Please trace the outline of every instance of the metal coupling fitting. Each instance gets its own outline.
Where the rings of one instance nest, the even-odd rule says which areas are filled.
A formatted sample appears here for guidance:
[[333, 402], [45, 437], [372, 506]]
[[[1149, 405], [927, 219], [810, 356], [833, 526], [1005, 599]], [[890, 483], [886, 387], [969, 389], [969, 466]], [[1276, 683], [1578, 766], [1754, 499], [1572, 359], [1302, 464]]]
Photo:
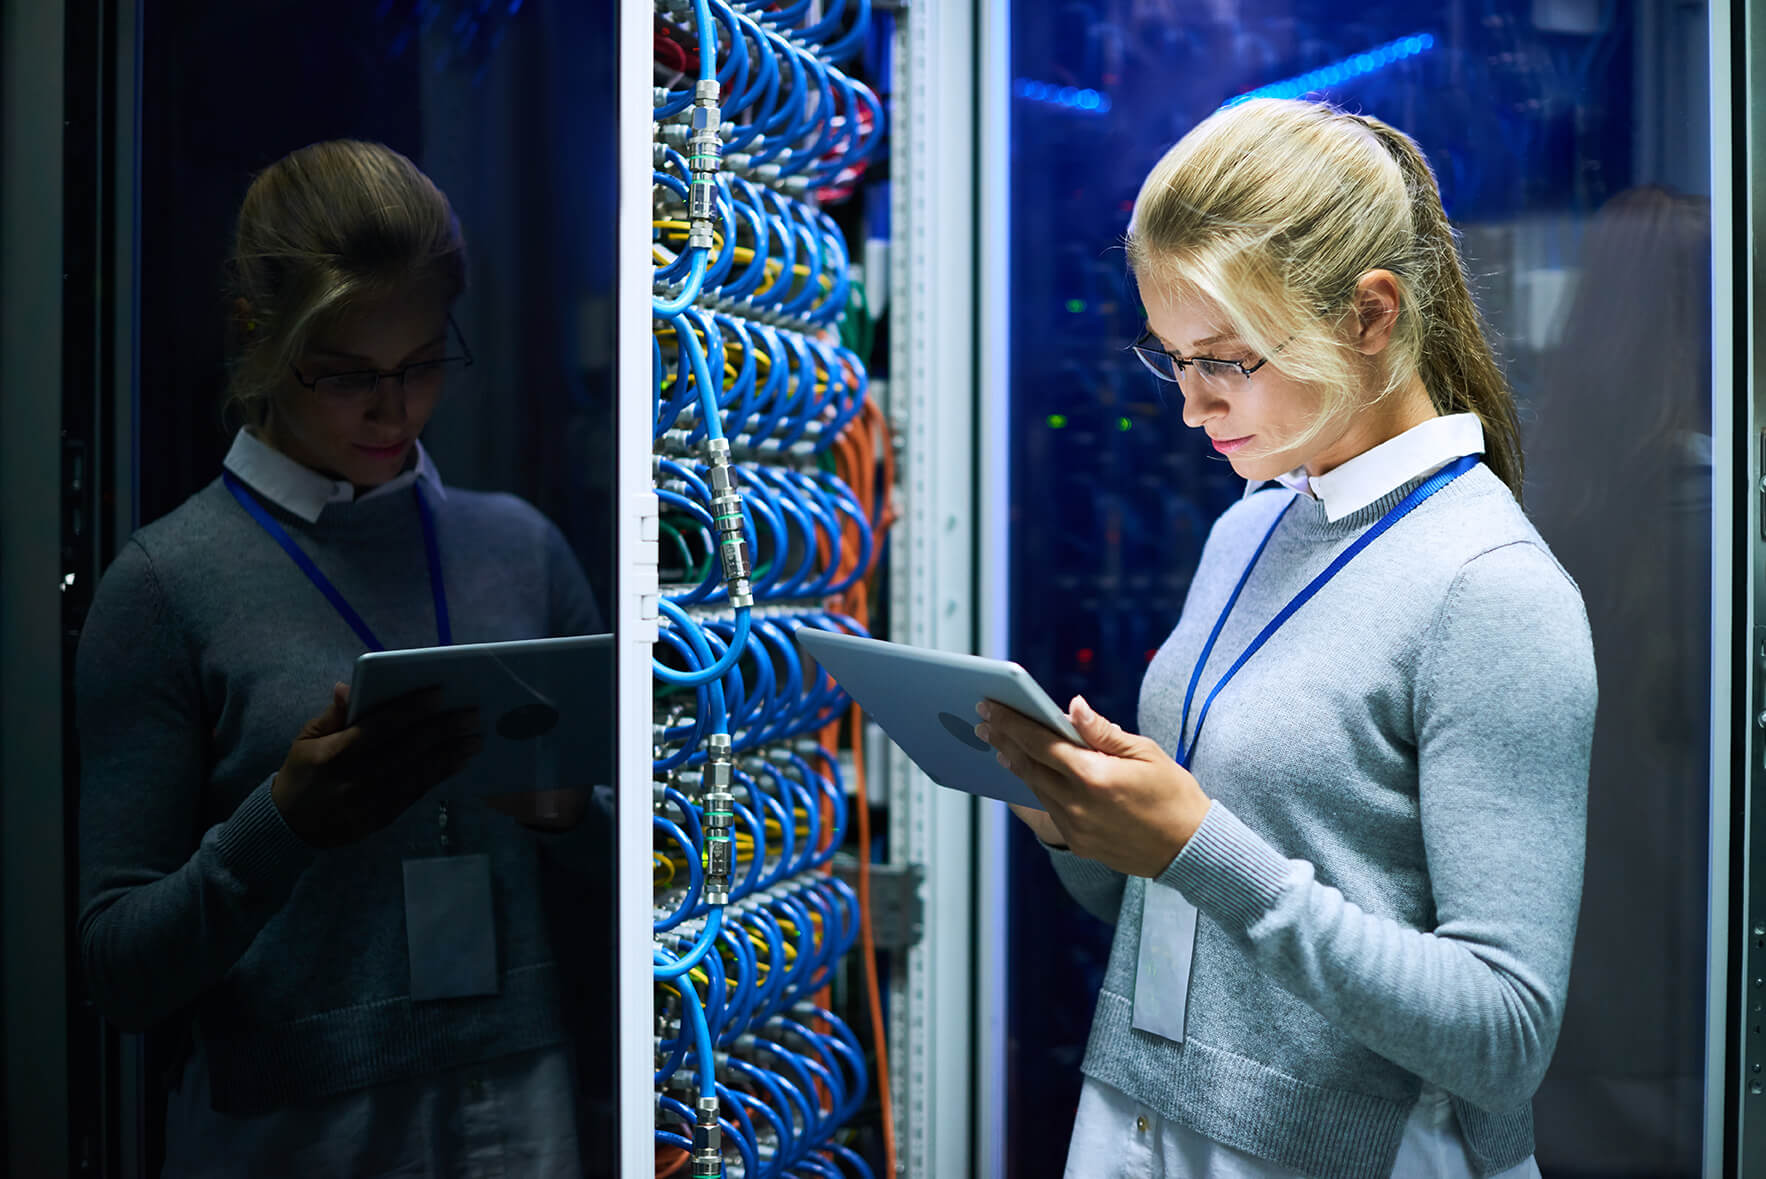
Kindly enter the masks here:
[[716, 177], [721, 168], [723, 129], [719, 104], [720, 88], [716, 80], [701, 80], [695, 86], [695, 103], [689, 114], [688, 164], [691, 175], [688, 194], [689, 248], [709, 248], [713, 245], [712, 228], [716, 218]]
[[702, 818], [706, 839], [721, 838], [726, 841], [733, 826], [733, 811], [734, 795], [728, 791], [711, 790], [705, 793], [702, 800]]
[[719, 1104], [715, 1097], [702, 1097], [696, 1103], [696, 1122], [694, 1127], [691, 1172], [692, 1179], [720, 1179], [722, 1172], [721, 1131], [718, 1120]]
[[[702, 899], [707, 906], [724, 906], [730, 903], [730, 879], [732, 872], [731, 845], [727, 837], [717, 838], [707, 834], [706, 855], [707, 864], [702, 885]], [[721, 872], [712, 869], [721, 868]]]
[[707, 440], [708, 483], [712, 494], [711, 509], [717, 529], [724, 580], [733, 608], [751, 607], [754, 601], [750, 579], [752, 567], [743, 520], [741, 496], [735, 482], [734, 468], [729, 463], [729, 440], [720, 438]]
[[728, 734], [714, 733], [708, 740], [708, 759], [704, 780], [705, 789], [701, 797], [701, 823], [704, 841], [703, 866], [704, 871], [703, 894], [707, 904], [728, 904], [731, 878], [735, 867], [732, 837], [734, 820], [734, 797], [729, 788], [732, 770], [731, 740]]

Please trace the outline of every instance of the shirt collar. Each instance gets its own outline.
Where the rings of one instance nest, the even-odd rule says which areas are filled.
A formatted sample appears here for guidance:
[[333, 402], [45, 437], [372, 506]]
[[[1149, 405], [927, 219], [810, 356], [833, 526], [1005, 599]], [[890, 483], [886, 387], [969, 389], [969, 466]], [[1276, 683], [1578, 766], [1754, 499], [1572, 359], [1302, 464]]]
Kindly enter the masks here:
[[[1274, 478], [1277, 483], [1321, 501], [1327, 521], [1334, 522], [1365, 507], [1407, 483], [1434, 473], [1458, 457], [1485, 452], [1485, 443], [1480, 419], [1470, 412], [1431, 418], [1347, 461], [1325, 474], [1310, 477], [1302, 467]], [[1247, 494], [1262, 484], [1253, 482], [1247, 489]]]
[[415, 446], [415, 462], [391, 480], [357, 496], [350, 482], [334, 480], [301, 464], [266, 443], [246, 429], [239, 430], [222, 466], [270, 501], [306, 522], [315, 523], [328, 504], [364, 501], [398, 492], [423, 479], [438, 498], [446, 499], [445, 487], [420, 440]]

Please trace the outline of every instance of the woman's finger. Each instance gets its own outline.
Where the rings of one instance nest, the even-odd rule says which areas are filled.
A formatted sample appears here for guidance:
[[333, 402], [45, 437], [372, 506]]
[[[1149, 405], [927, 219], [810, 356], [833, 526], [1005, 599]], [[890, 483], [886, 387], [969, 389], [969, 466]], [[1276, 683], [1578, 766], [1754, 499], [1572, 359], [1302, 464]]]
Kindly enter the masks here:
[[1041, 724], [1001, 705], [993, 704], [990, 708], [990, 717], [977, 729], [986, 733], [985, 739], [999, 749], [1001, 741], [1009, 741], [1031, 759], [1076, 781], [1087, 781], [1098, 772], [1100, 761], [1106, 756], [1076, 744]]
[[995, 747], [1004, 765], [1030, 788], [1051, 812], [1071, 798], [1078, 785], [1054, 769], [1032, 757], [1019, 745], [1009, 738], [998, 737]]

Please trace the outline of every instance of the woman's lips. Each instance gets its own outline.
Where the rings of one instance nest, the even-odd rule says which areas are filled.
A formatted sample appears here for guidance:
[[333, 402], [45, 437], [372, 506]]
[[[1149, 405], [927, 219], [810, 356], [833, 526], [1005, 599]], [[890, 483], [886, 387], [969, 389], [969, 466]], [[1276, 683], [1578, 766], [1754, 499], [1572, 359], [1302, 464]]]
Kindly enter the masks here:
[[379, 447], [359, 443], [355, 445], [356, 449], [371, 457], [378, 458], [392, 458], [403, 454], [410, 445], [409, 440], [389, 446]]
[[1240, 448], [1250, 441], [1253, 436], [1246, 436], [1241, 438], [1225, 439], [1211, 439], [1212, 444], [1217, 451], [1224, 454], [1230, 453]]

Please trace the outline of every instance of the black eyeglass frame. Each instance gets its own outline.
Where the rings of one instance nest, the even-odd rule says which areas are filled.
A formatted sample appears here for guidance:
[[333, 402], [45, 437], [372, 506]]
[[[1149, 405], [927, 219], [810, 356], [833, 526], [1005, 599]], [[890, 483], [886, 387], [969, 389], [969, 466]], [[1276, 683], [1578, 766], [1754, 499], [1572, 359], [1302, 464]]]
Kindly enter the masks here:
[[372, 393], [378, 389], [381, 380], [396, 379], [402, 392], [405, 388], [406, 376], [411, 369], [432, 365], [446, 365], [463, 360], [462, 368], [471, 368], [475, 361], [470, 347], [451, 313], [447, 318], [448, 326], [462, 347], [464, 356], [447, 356], [413, 363], [396, 370], [363, 369], [325, 375], [310, 381], [303, 376], [296, 365], [291, 362], [290, 369], [297, 382], [308, 389], [317, 391], [320, 382], [372, 374], [376, 379], [374, 385], [364, 392]]
[[[1161, 347], [1150, 346], [1147, 341], [1155, 338], [1153, 331], [1148, 327], [1128, 348], [1158, 379], [1177, 385], [1184, 369], [1199, 363], [1209, 363], [1238, 369], [1247, 380], [1269, 362], [1270, 356], [1263, 357], [1248, 368], [1243, 361], [1204, 356], [1185, 358], [1172, 353]], [[1156, 357], [1170, 362], [1173, 371], [1172, 376], [1161, 370]]]

